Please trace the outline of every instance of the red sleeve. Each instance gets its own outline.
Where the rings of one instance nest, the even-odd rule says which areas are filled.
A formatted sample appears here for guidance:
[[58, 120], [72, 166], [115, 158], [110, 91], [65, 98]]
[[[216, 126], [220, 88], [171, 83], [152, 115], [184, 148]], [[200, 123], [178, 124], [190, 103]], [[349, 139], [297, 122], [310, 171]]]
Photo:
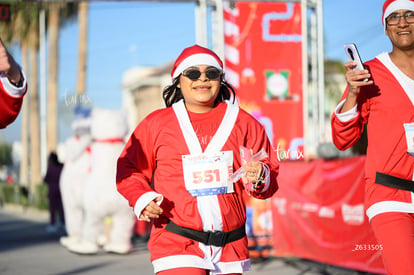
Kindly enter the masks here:
[[153, 191], [150, 185], [155, 164], [155, 158], [152, 150], [154, 147], [150, 125], [147, 119], [144, 119], [137, 127], [132, 134], [120, 155], [117, 162], [117, 172], [116, 179], [118, 192], [128, 200], [131, 207], [134, 207], [136, 202], [141, 195], [149, 191]]
[[23, 101], [23, 96], [18, 97], [14, 97], [8, 94], [0, 82], [0, 105], [1, 103], [0, 110], [0, 129], [4, 128], [13, 122], [17, 117], [20, 111]]
[[[369, 101], [365, 95], [369, 92], [367, 90], [362, 88], [358, 96], [357, 102], [357, 106], [358, 116], [348, 121], [344, 122], [340, 121], [334, 112], [331, 118], [332, 138], [334, 143], [337, 148], [341, 150], [345, 150], [351, 147], [358, 141], [362, 134], [364, 125], [367, 119], [369, 112]], [[346, 89], [341, 101], [345, 100], [347, 93], [348, 89]]]

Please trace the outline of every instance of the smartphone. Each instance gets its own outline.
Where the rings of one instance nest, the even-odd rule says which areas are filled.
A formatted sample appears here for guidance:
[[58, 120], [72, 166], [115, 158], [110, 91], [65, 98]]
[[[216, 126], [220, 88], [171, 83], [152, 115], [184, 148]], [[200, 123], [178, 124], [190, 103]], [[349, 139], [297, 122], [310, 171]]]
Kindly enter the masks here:
[[[357, 48], [355, 44], [353, 43], [349, 44], [345, 44], [344, 47], [346, 53], [350, 61], [351, 60], [357, 62], [357, 66], [353, 69], [356, 70], [363, 70], [365, 69], [362, 61]], [[364, 81], [368, 81], [368, 79], [364, 79]]]

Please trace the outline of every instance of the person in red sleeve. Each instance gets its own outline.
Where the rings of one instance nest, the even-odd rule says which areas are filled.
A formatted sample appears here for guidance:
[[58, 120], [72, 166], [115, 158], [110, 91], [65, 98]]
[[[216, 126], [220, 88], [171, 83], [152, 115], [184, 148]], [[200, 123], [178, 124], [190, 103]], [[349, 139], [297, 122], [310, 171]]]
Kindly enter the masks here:
[[[278, 189], [277, 178], [279, 167], [275, 153], [271, 146], [263, 126], [249, 114], [240, 108], [233, 89], [224, 79], [222, 60], [212, 51], [197, 44], [183, 50], [177, 59], [171, 72], [172, 84], [164, 89], [163, 96], [167, 108], [155, 111], [146, 117], [134, 130], [118, 160], [117, 169], [117, 189], [128, 200], [138, 219], [153, 223], [148, 244], [155, 273], [160, 275], [183, 274], [241, 274], [250, 268], [250, 262], [245, 228], [246, 218], [246, 209], [242, 194], [247, 191], [255, 198], [264, 199], [271, 197]], [[240, 145], [256, 154], [262, 151], [266, 152], [265, 157], [259, 161], [255, 159], [243, 163], [240, 153]], [[243, 172], [241, 179], [230, 180], [235, 170]]]
[[19, 113], [22, 105], [24, 95], [27, 89], [27, 84], [23, 73], [19, 66], [15, 61], [13, 57], [9, 54], [3, 43], [1, 39], [0, 40], [0, 112], [0, 129], [5, 128], [15, 120]]
[[[344, 150], [352, 146], [360, 137], [366, 123], [368, 143], [365, 169], [366, 179], [365, 198], [366, 212], [376, 237], [382, 249], [383, 261], [388, 274], [414, 274], [414, 184], [413, 180], [414, 160], [414, 1], [408, 0], [386, 0], [383, 6], [383, 21], [385, 32], [392, 44], [392, 52], [379, 54], [376, 58], [365, 63], [365, 70], [354, 70], [356, 62], [345, 63], [346, 71], [347, 88], [340, 103], [334, 113], [331, 120], [333, 141], [339, 149]], [[363, 80], [369, 78], [368, 82]]]

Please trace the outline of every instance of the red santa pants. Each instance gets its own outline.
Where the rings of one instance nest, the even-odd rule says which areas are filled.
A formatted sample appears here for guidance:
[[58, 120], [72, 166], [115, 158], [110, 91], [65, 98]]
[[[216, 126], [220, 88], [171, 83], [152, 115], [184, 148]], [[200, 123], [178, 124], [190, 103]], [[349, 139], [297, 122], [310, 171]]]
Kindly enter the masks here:
[[[157, 273], [157, 275], [181, 275], [185, 274], [198, 275], [206, 275], [210, 274], [210, 271], [208, 270], [196, 268], [186, 267], [184, 268], [176, 268], [162, 271]], [[229, 275], [242, 275], [238, 273], [234, 273], [232, 274], [226, 274]]]
[[382, 213], [372, 218], [371, 223], [374, 232], [379, 244], [382, 245], [383, 249], [382, 253], [384, 265], [387, 271], [387, 274], [392, 275], [414, 274], [414, 214], [394, 212]]

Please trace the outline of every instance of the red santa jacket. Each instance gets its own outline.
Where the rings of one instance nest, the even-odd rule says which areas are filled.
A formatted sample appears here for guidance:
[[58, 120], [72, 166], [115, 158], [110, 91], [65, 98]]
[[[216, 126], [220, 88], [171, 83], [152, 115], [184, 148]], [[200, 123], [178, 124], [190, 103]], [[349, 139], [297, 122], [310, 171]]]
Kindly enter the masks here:
[[[151, 258], [156, 272], [169, 268], [180, 267], [192, 262], [192, 266], [209, 269], [218, 270], [224, 273], [241, 273], [249, 268], [249, 256], [246, 237], [236, 241], [226, 244], [223, 248], [207, 247], [197, 242], [164, 230], [168, 219], [181, 226], [189, 227], [198, 230], [205, 230], [206, 224], [213, 224], [223, 231], [227, 232], [237, 229], [246, 222], [245, 205], [243, 199], [245, 190], [241, 181], [234, 183], [234, 192], [220, 195], [200, 197], [193, 197], [186, 189], [184, 183], [182, 156], [194, 151], [184, 132], [188, 132], [191, 126], [194, 130], [203, 151], [213, 143], [222, 141], [221, 151], [233, 151], [233, 170], [236, 171], [241, 165], [239, 150], [240, 144], [257, 152], [264, 147], [270, 158], [263, 160], [269, 168], [270, 185], [264, 192], [251, 193], [255, 197], [263, 199], [268, 198], [274, 194], [278, 188], [276, 179], [278, 172], [278, 162], [264, 129], [256, 120], [243, 110], [239, 110], [234, 116], [234, 121], [222, 126], [222, 121], [230, 121], [228, 104], [222, 103], [207, 114], [198, 114], [190, 113], [188, 122], [192, 124], [186, 129], [180, 124], [184, 123], [173, 107], [155, 111], [147, 117], [138, 125], [126, 145], [118, 160], [117, 185], [119, 192], [127, 198], [133, 208], [138, 199], [153, 191], [164, 196], [162, 205], [165, 215], [154, 221], [148, 246], [151, 252]], [[211, 215], [211, 211], [216, 211], [217, 215]]]
[[[366, 193], [365, 197], [367, 214], [370, 219], [377, 214], [391, 211], [414, 213], [413, 194], [412, 192], [384, 186], [374, 182], [377, 172], [413, 181], [414, 157], [407, 153], [407, 145], [404, 127], [404, 123], [414, 122], [414, 91], [407, 86], [407, 82], [414, 81], [409, 79], [392, 63], [388, 55], [384, 53], [365, 63], [371, 74], [374, 84], [369, 86], [362, 87], [357, 99], [356, 116], [350, 120], [342, 121], [338, 118], [338, 114], [334, 113], [331, 120], [333, 142], [339, 149], [344, 150], [352, 146], [360, 137], [365, 123], [367, 123], [368, 146], [366, 160]], [[348, 91], [346, 89], [342, 99], [345, 99]]]

